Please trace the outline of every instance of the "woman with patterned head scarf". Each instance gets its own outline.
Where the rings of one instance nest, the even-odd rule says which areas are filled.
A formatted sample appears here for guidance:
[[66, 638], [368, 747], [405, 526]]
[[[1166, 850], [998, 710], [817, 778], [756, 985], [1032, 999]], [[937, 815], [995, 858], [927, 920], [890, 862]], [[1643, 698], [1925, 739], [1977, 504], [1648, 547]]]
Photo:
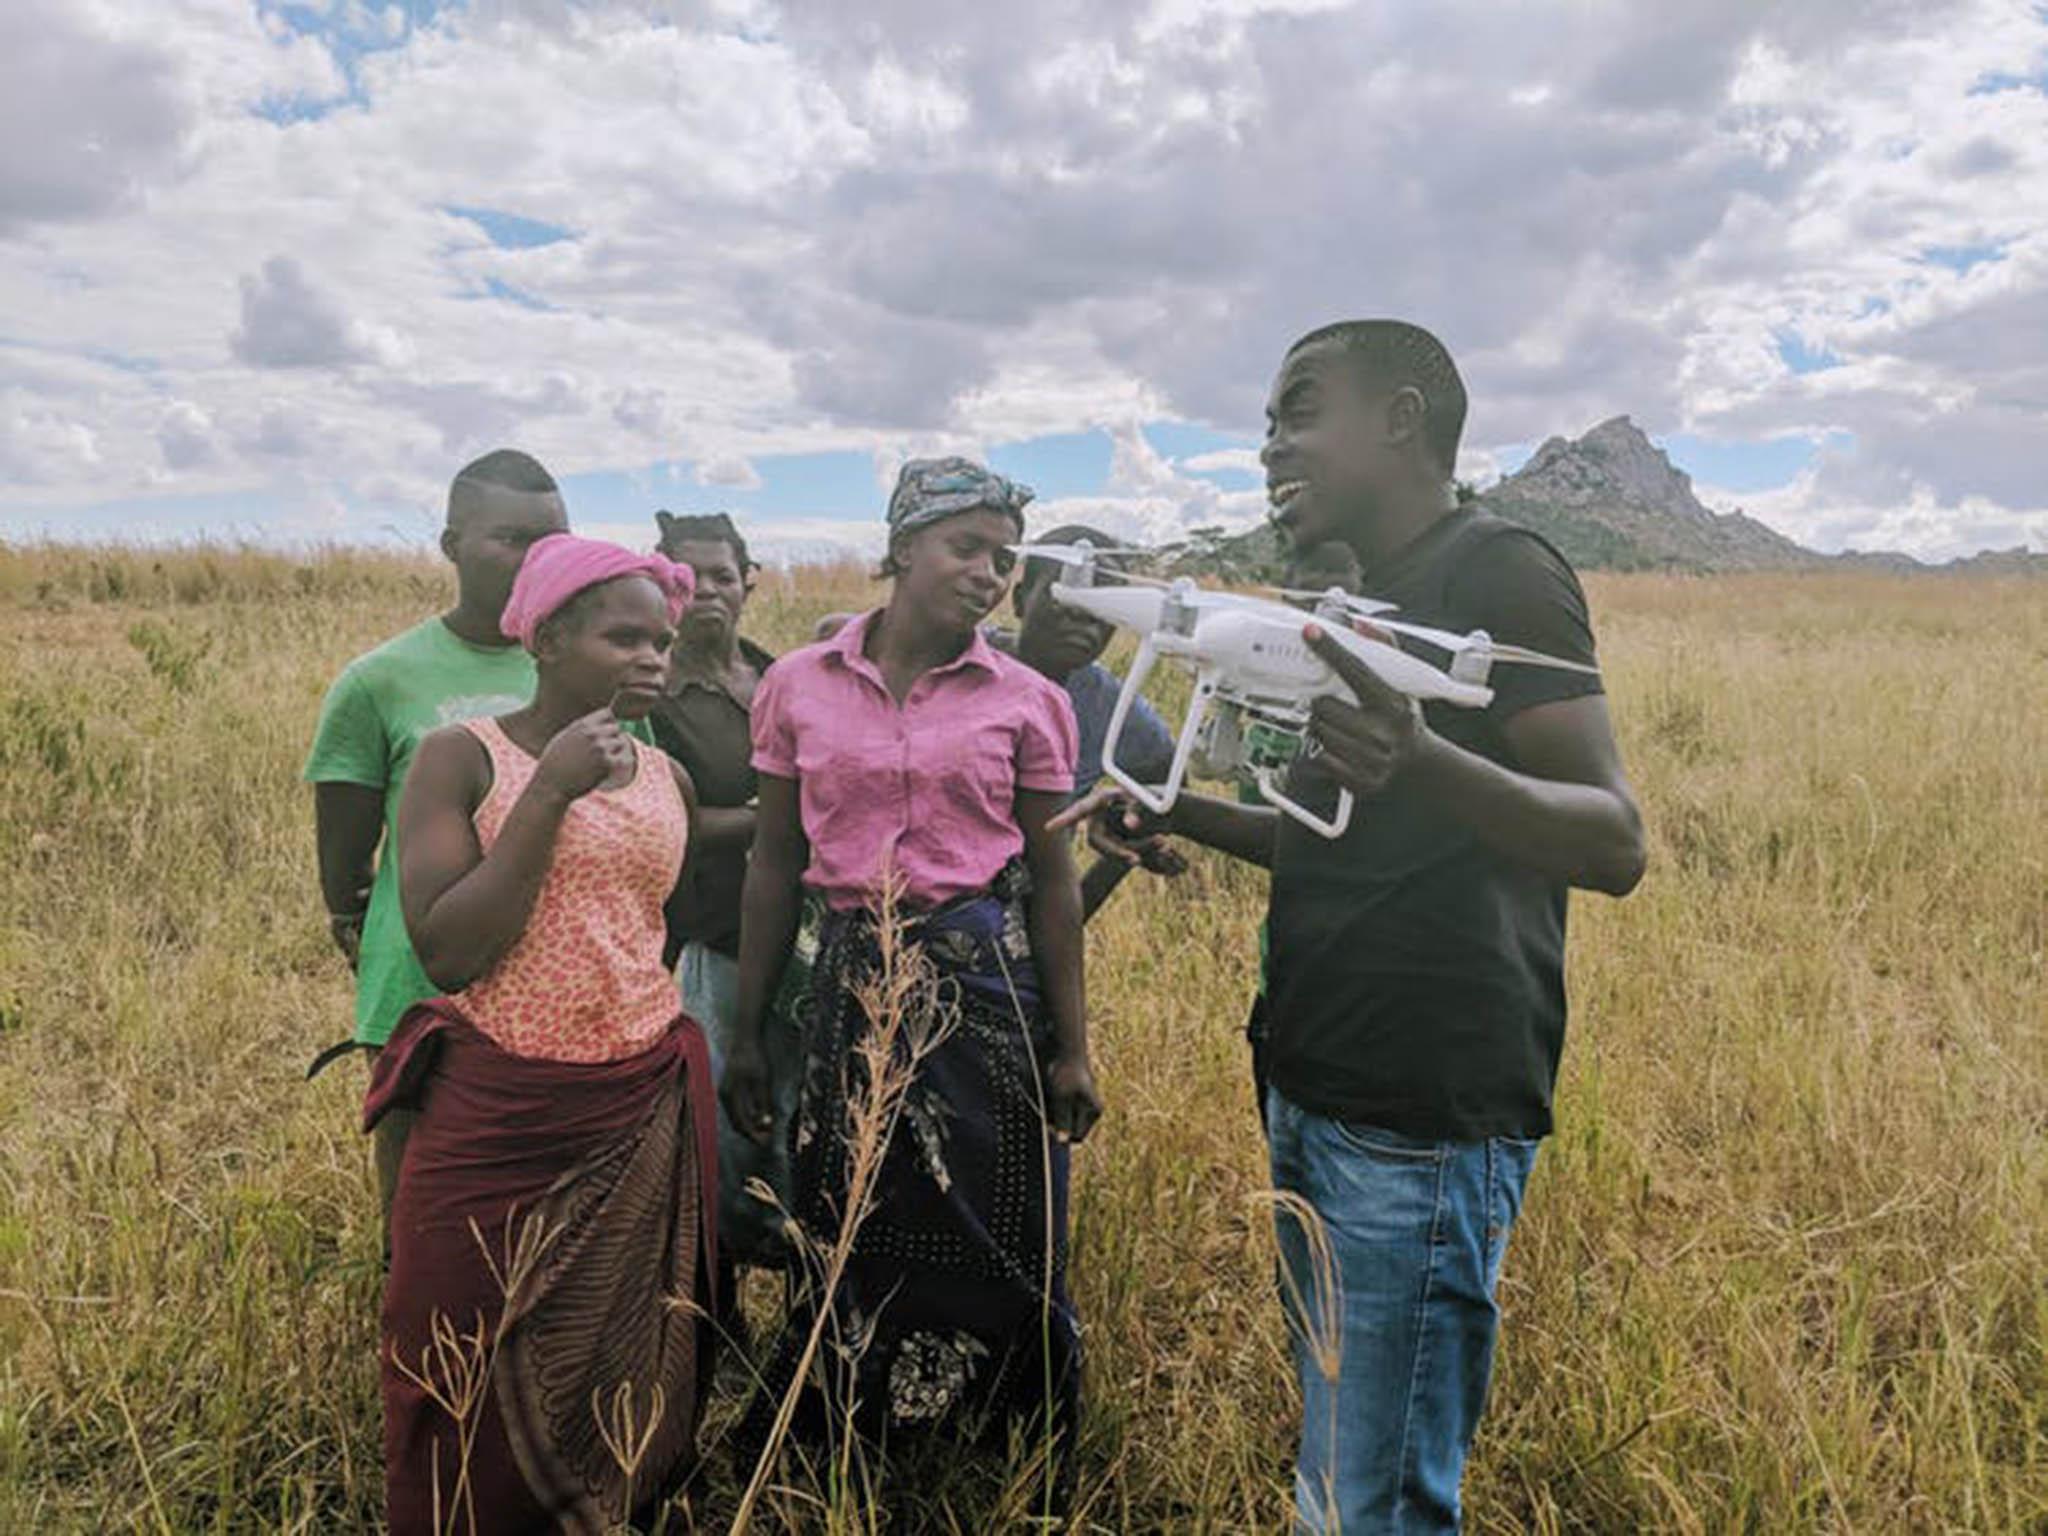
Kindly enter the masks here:
[[[807, 1253], [829, 1251], [850, 1202], [865, 1194], [867, 1205], [836, 1291], [800, 1287], [788, 1329], [740, 1436], [758, 1454], [785, 1395], [796, 1391], [798, 1433], [828, 1434], [856, 1404], [855, 1427], [873, 1439], [941, 1425], [952, 1436], [980, 1426], [999, 1438], [1015, 1422], [1048, 1451], [1055, 1499], [1070, 1481], [1079, 1384], [1078, 1337], [1064, 1282], [1068, 1145], [1085, 1137], [1100, 1112], [1085, 1041], [1079, 886], [1065, 840], [1045, 825], [1070, 792], [1076, 749], [1074, 713], [1062, 689], [989, 644], [980, 627], [1003, 595], [1030, 490], [959, 458], [906, 463], [889, 505], [888, 601], [823, 641], [782, 658], [753, 701], [754, 764], [760, 776], [757, 830], [744, 891], [737, 1025], [723, 1092], [734, 1125], [760, 1136], [772, 1125], [759, 1033], [795, 936], [800, 895], [807, 888], [829, 908], [811, 981], [800, 1100], [792, 1131], [794, 1215]], [[854, 1187], [863, 1152], [847, 1135], [884, 1057], [909, 1079], [869, 1187]], [[884, 975], [917, 979], [886, 1017], [874, 1014], [874, 986]]]

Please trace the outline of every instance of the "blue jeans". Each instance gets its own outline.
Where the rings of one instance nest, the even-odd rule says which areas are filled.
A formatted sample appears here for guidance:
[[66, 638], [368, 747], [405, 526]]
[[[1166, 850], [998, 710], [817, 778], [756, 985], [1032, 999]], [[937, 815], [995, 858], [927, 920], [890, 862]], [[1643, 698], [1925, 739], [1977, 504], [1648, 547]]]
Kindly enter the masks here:
[[[782, 1262], [786, 1246], [781, 1230], [785, 1212], [748, 1191], [750, 1180], [764, 1180], [786, 1210], [791, 1190], [788, 1135], [800, 1080], [800, 1045], [794, 1028], [779, 1010], [772, 1010], [763, 1023], [763, 1049], [768, 1069], [774, 1122], [765, 1146], [738, 1132], [729, 1122], [722, 1103], [718, 1107], [719, 1206], [718, 1230], [721, 1253], [740, 1263], [774, 1266]], [[714, 1084], [721, 1083], [736, 1020], [737, 961], [694, 941], [683, 946], [678, 973], [683, 1009], [703, 1027], [710, 1051]]]
[[1429, 1141], [1310, 1113], [1269, 1089], [1267, 1105], [1273, 1183], [1308, 1202], [1328, 1236], [1329, 1252], [1320, 1264], [1304, 1224], [1283, 1205], [1276, 1214], [1286, 1304], [1305, 1406], [1295, 1485], [1297, 1531], [1353, 1536], [1458, 1530], [1462, 1467], [1485, 1402], [1498, 1319], [1494, 1293], [1504, 1249], [1536, 1154], [1537, 1142], [1501, 1137], [1472, 1142]]

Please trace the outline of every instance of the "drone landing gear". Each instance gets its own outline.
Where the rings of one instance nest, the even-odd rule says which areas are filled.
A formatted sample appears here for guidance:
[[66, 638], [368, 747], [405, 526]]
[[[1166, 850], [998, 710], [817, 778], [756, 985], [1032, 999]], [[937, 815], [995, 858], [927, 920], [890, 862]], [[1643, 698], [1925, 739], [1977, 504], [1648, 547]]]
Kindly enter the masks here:
[[1201, 733], [1199, 750], [1200, 772], [1214, 778], [1243, 778], [1254, 784], [1267, 801], [1323, 836], [1334, 839], [1348, 828], [1354, 802], [1350, 791], [1340, 789], [1334, 812], [1330, 817], [1319, 816], [1288, 796], [1283, 786], [1289, 769], [1308, 747], [1305, 716], [1296, 711], [1276, 712], [1242, 700], [1218, 697]]

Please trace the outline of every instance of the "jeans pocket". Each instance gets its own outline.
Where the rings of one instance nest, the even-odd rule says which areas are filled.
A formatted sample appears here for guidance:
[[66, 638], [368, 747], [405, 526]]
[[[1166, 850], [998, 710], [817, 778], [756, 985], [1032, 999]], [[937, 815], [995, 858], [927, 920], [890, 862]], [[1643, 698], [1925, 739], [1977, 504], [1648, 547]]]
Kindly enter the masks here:
[[1444, 1157], [1445, 1145], [1440, 1142], [1409, 1136], [1377, 1126], [1334, 1118], [1327, 1122], [1340, 1142], [1351, 1150], [1372, 1158], [1395, 1163], [1426, 1165], [1438, 1163]]

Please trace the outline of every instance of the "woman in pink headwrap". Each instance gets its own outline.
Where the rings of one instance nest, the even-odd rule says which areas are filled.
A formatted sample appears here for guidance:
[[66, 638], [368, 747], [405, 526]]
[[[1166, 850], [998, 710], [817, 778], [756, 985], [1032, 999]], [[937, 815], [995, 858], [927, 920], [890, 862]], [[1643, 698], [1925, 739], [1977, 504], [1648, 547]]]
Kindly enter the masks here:
[[691, 595], [690, 568], [564, 533], [531, 546], [504, 611], [503, 628], [536, 657], [537, 692], [525, 708], [438, 731], [421, 743], [397, 821], [402, 910], [422, 966], [446, 994], [410, 1011], [377, 1061], [365, 1112], [370, 1126], [396, 1104], [418, 1108], [391, 1214], [391, 1260], [382, 1315], [387, 1517], [391, 1532], [610, 1530], [665, 1495], [692, 1464], [698, 1411], [710, 1374], [708, 1328], [715, 1263], [715, 1127], [706, 1045], [696, 1023], [679, 1014], [663, 958], [663, 908], [692, 846], [747, 836], [748, 812], [699, 810], [685, 770], [620, 728], [659, 700], [675, 621]]

